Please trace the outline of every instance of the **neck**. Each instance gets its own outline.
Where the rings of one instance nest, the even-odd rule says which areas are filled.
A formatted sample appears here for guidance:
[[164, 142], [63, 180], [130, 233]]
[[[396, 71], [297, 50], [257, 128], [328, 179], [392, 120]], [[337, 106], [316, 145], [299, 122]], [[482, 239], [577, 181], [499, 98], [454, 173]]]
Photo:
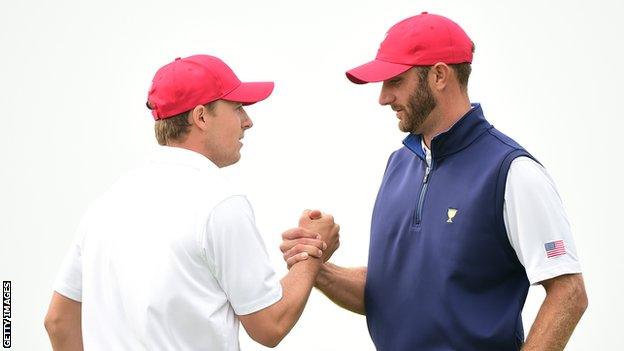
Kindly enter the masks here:
[[431, 121], [431, 126], [422, 132], [423, 139], [427, 147], [431, 149], [431, 140], [436, 136], [448, 130], [468, 112], [471, 108], [470, 102], [466, 92], [462, 94], [450, 97], [442, 97], [438, 99], [436, 108], [432, 111], [429, 117]]

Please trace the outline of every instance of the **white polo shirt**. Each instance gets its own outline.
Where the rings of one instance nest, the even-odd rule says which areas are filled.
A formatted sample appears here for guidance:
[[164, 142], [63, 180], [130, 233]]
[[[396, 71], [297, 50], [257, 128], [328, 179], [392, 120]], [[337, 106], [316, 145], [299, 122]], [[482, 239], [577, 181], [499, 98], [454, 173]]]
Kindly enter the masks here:
[[257, 230], [252, 209], [246, 198], [220, 178], [217, 167], [202, 155], [182, 148], [161, 147], [150, 161], [122, 178], [89, 208], [79, 227], [76, 240], [66, 257], [54, 287], [57, 292], [71, 299], [82, 302], [82, 331], [85, 350], [239, 350], [238, 333], [239, 322], [237, 316], [252, 313], [281, 300], [282, 290], [280, 282], [270, 263], [263, 241]]
[[[528, 157], [518, 157], [512, 161], [508, 173], [504, 198], [503, 218], [509, 241], [515, 251], [519, 261], [524, 266], [529, 282], [533, 284], [565, 274], [581, 273], [581, 269], [569, 222], [561, 200], [554, 183], [544, 167]], [[421, 142], [427, 164], [431, 166], [432, 154], [425, 144]]]

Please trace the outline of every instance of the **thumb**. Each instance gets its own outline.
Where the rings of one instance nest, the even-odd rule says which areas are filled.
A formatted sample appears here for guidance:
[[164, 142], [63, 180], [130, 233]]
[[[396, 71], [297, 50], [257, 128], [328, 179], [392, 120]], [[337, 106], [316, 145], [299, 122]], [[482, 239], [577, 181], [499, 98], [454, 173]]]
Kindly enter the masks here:
[[320, 219], [322, 216], [322, 212], [319, 210], [311, 210], [308, 214], [309, 218], [312, 220]]

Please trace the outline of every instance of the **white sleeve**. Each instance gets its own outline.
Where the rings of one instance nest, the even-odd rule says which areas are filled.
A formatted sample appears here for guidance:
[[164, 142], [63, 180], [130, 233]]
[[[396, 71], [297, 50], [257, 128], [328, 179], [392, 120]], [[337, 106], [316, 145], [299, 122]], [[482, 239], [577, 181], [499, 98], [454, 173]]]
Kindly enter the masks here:
[[79, 225], [74, 239], [62, 263], [61, 268], [56, 278], [54, 285], [54, 290], [60, 294], [75, 301], [82, 302], [82, 269], [81, 246], [81, 242], [86, 230], [87, 215], [84, 215]]
[[536, 284], [544, 280], [565, 274], [580, 273], [581, 269], [567, 216], [564, 210], [563, 205], [553, 181], [544, 168], [533, 160], [527, 157], [519, 157], [512, 162], [507, 177], [503, 212], [505, 225], [509, 240], [516, 253], [519, 260], [525, 268], [530, 284]]
[[271, 264], [263, 241], [256, 227], [253, 211], [245, 196], [236, 195], [228, 198], [216, 206], [209, 217], [204, 248], [208, 261], [212, 266], [216, 278], [237, 315], [244, 315], [252, 313], [274, 304], [282, 298], [282, 286]]

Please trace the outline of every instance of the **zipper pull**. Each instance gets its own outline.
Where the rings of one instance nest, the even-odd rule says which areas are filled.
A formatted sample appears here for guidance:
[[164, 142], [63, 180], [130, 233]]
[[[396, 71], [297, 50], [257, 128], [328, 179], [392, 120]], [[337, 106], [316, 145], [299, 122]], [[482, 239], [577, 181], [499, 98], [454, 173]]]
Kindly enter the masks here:
[[429, 176], [430, 172], [430, 168], [428, 165], [426, 168], [425, 175], [423, 179], [423, 183], [427, 183]]

